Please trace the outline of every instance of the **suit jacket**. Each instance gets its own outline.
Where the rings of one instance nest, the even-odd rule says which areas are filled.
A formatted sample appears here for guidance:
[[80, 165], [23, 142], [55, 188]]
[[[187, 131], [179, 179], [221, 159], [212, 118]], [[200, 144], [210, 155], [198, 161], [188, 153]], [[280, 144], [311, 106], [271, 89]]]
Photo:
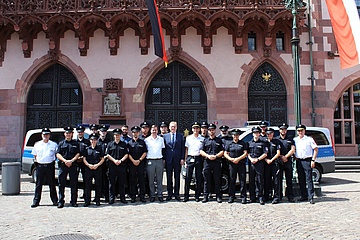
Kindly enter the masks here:
[[171, 132], [164, 135], [165, 147], [164, 155], [166, 164], [171, 164], [172, 162], [180, 164], [181, 159], [184, 159], [185, 155], [185, 142], [183, 134], [176, 132], [175, 139], [175, 143], [173, 144], [171, 140], [172, 136]]

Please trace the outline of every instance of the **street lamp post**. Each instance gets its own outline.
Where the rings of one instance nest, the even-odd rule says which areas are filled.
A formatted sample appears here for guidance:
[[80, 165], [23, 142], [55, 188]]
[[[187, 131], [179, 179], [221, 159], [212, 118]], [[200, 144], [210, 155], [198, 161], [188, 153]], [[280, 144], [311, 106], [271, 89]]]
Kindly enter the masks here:
[[292, 45], [292, 50], [294, 78], [294, 110], [296, 125], [300, 124], [301, 122], [301, 111], [300, 88], [300, 74], [299, 51], [299, 45], [300, 39], [298, 35], [297, 20], [297, 13], [298, 9], [305, 6], [305, 3], [301, 0], [285, 0], [285, 6], [287, 9], [292, 11], [293, 18], [292, 37], [291, 41]]

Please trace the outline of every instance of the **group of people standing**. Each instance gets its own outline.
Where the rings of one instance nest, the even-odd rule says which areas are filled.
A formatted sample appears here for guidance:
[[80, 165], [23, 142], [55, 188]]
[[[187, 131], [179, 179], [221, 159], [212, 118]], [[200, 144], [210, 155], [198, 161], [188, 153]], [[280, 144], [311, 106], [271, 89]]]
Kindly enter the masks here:
[[[84, 207], [90, 206], [93, 179], [95, 183], [95, 204], [100, 206], [100, 198], [104, 197], [106, 202], [113, 204], [118, 195], [121, 203], [126, 204], [125, 191], [125, 185], [128, 178], [129, 194], [132, 203], [136, 202], [136, 196], [141, 202], [145, 202], [146, 186], [145, 182], [147, 176], [149, 191], [149, 201], [154, 202], [157, 196], [159, 202], [175, 200], [186, 202], [190, 200], [190, 187], [194, 170], [196, 179], [195, 201], [199, 202], [203, 193], [202, 203], [208, 202], [211, 194], [215, 194], [217, 202], [222, 203], [221, 180], [222, 164], [227, 163], [229, 171], [229, 203], [233, 203], [235, 199], [235, 188], [237, 175], [240, 181], [240, 199], [243, 204], [248, 203], [246, 184], [246, 166], [248, 158], [249, 170], [249, 190], [250, 202], [258, 201], [262, 205], [271, 198], [274, 205], [282, 199], [282, 180], [284, 171], [287, 185], [285, 195], [290, 202], [294, 202], [294, 196], [292, 188], [292, 155], [296, 158], [301, 194], [300, 202], [307, 200], [314, 204], [314, 193], [311, 170], [314, 166], [317, 153], [317, 146], [313, 139], [305, 135], [306, 126], [302, 125], [297, 126], [298, 137], [291, 139], [287, 137], [287, 123], [280, 125], [280, 136], [274, 138], [274, 130], [268, 127], [266, 122], [262, 122], [259, 127], [252, 127], [253, 139], [247, 143], [239, 140], [240, 132], [237, 128], [229, 131], [229, 126], [220, 126], [220, 134], [216, 137], [216, 124], [201, 122], [194, 122], [191, 127], [193, 133], [186, 137], [181, 133], [177, 132], [177, 123], [173, 121], [167, 125], [164, 121], [160, 125], [160, 132], [157, 125], [151, 125], [145, 121], [139, 126], [131, 127], [132, 137], [128, 135], [129, 127], [125, 125], [112, 131], [114, 138], [108, 138], [108, 125], [99, 125], [93, 124], [89, 126], [92, 131], [87, 140], [84, 136], [85, 127], [81, 126], [76, 127], [78, 139], [73, 139], [73, 128], [69, 126], [64, 128], [65, 139], [58, 144], [50, 140], [51, 132], [49, 128], [42, 129], [42, 140], [36, 143], [32, 152], [37, 170], [35, 194], [31, 207], [37, 207], [40, 203], [42, 187], [47, 178], [50, 190], [50, 197], [55, 207], [63, 208], [65, 203], [65, 187], [68, 175], [70, 180], [71, 196], [70, 205], [77, 208], [78, 190], [78, 175], [80, 170], [84, 180]], [[180, 199], [180, 182], [181, 168], [184, 164], [186, 168], [184, 198]], [[59, 186], [59, 195], [57, 196], [55, 185], [55, 158], [58, 158], [59, 172], [58, 180]], [[166, 170], [167, 190], [166, 200], [163, 196], [163, 178], [164, 166]]]

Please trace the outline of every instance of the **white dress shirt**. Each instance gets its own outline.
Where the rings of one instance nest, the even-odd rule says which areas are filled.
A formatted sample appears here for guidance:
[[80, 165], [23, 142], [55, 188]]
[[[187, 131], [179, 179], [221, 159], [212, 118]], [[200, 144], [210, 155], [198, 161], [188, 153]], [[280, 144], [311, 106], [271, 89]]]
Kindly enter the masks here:
[[200, 149], [201, 149], [204, 138], [204, 137], [199, 134], [197, 138], [192, 134], [186, 137], [185, 146], [186, 147], [188, 148], [188, 155], [193, 156], [199, 156], [200, 154]]
[[48, 164], [53, 162], [56, 158], [55, 156], [57, 151], [58, 145], [54, 142], [50, 140], [46, 143], [42, 140], [37, 142], [36, 142], [33, 149], [31, 153], [32, 154], [36, 156], [36, 162], [40, 163], [41, 164]]
[[294, 138], [295, 146], [296, 150], [295, 153], [295, 157], [300, 159], [311, 158], [313, 157], [313, 149], [317, 148], [317, 144], [315, 142], [313, 138], [305, 135], [302, 139], [298, 136]]
[[165, 148], [164, 139], [160, 136], [155, 137], [157, 138], [152, 138], [154, 137], [150, 135], [149, 137], [145, 138], [145, 144], [146, 142], [148, 152], [147, 153], [147, 158], [150, 159], [156, 159], [163, 158], [162, 151], [163, 148]]

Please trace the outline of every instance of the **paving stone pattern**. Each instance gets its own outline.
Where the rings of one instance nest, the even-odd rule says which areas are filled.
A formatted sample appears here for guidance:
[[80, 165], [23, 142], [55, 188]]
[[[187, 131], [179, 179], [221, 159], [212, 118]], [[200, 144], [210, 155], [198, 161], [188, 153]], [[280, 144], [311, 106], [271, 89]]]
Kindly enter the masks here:
[[[196, 202], [192, 199], [186, 203], [173, 201], [161, 203], [157, 202], [144, 204], [139, 202], [124, 204], [117, 202], [111, 206], [103, 202], [98, 208], [94, 205], [84, 208], [82, 199], [79, 199], [79, 207], [75, 208], [69, 205], [70, 191], [66, 189], [66, 203], [63, 209], [52, 206], [47, 186], [44, 187], [40, 206], [36, 208], [31, 208], [34, 191], [34, 183], [30, 183], [30, 177], [25, 174], [21, 174], [21, 191], [19, 195], [11, 196], [0, 195], [0, 227], [1, 239], [75, 239], [69, 237], [82, 236], [78, 239], [225, 239], [360, 239], [360, 173], [331, 173], [323, 176], [323, 181], [321, 185], [323, 196], [315, 198], [316, 204], [312, 205], [307, 202], [290, 203], [285, 200], [279, 204], [274, 205], [269, 203], [262, 206], [258, 203], [243, 205], [238, 202], [227, 204], [227, 196], [224, 196], [224, 202], [220, 204], [213, 199], [207, 203]], [[82, 195], [82, 189], [78, 193]]]

